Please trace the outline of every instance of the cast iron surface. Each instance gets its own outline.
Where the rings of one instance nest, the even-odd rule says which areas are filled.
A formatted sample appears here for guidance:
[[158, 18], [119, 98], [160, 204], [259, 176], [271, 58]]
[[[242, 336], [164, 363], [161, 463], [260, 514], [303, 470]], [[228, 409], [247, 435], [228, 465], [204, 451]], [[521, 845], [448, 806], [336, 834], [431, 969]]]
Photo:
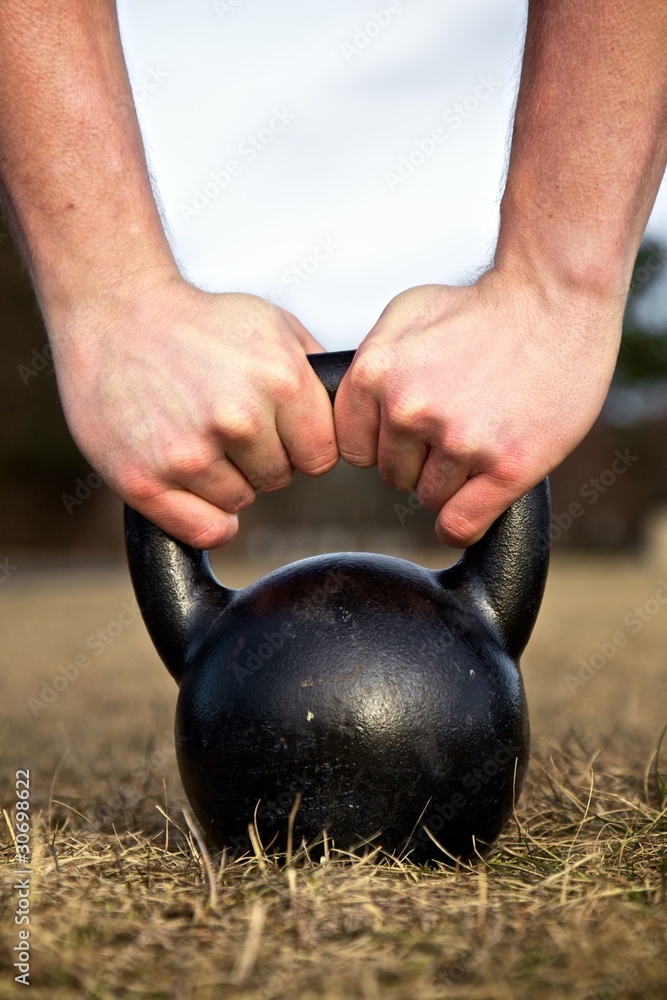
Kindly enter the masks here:
[[[126, 507], [126, 539], [131, 575], [143, 616], [156, 649], [180, 687], [176, 716], [176, 747], [183, 786], [212, 845], [249, 849], [248, 824], [254, 818], [264, 844], [285, 850], [289, 815], [297, 795], [301, 797], [294, 828], [295, 842], [316, 840], [324, 829], [344, 849], [379, 834], [376, 841], [392, 852], [410, 851], [413, 860], [446, 859], [424, 828], [453, 856], [466, 858], [490, 845], [507, 821], [523, 781], [529, 750], [529, 723], [518, 660], [532, 631], [543, 593], [549, 556], [549, 497], [546, 479], [512, 506], [453, 568], [434, 572], [403, 560], [372, 554], [340, 553], [303, 560], [282, 568], [242, 590], [227, 590], [212, 577], [207, 555], [175, 541], [132, 509]], [[309, 359], [332, 398], [354, 354], [342, 352]]]

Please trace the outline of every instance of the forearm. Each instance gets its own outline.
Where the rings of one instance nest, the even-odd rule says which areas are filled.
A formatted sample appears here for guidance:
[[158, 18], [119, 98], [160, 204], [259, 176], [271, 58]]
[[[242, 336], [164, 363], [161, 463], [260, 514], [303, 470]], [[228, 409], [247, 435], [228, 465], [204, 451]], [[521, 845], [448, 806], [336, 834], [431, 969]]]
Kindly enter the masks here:
[[167, 273], [176, 269], [153, 197], [121, 47], [114, 0], [0, 0], [0, 179], [6, 210], [23, 249], [44, 315], [58, 317], [113, 293], [156, 271]]
[[501, 205], [501, 225], [494, 267], [577, 293], [614, 300], [622, 310], [630, 280], [634, 259], [663, 175], [667, 158], [667, 5], [661, 0], [531, 0], [525, 50], [506, 187]]

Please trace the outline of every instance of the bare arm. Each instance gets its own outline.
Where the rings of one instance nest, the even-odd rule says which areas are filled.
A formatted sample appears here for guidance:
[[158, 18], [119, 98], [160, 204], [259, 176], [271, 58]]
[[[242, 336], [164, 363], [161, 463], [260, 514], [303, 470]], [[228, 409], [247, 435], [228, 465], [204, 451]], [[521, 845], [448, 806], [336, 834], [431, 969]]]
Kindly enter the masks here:
[[362, 346], [336, 400], [336, 423], [341, 454], [354, 465], [378, 465], [382, 476], [400, 489], [415, 490], [426, 505], [439, 512], [437, 532], [444, 541], [463, 546], [475, 541], [505, 508], [558, 464], [587, 433], [600, 410], [613, 373], [633, 262], [667, 162], [667, 5], [661, 0], [532, 0], [498, 243], [493, 267], [470, 287], [424, 286], [404, 291], [389, 304]]
[[250, 503], [256, 489], [271, 490], [287, 484], [295, 468], [315, 476], [334, 466], [337, 456], [330, 403], [304, 355], [322, 348], [292, 315], [252, 295], [202, 293], [182, 279], [171, 254], [153, 198], [121, 47], [114, 0], [0, 0], [0, 180], [4, 203], [28, 264], [54, 351], [60, 393], [69, 426], [83, 453], [122, 497], [174, 535], [205, 548], [226, 542], [236, 531], [235, 512]]
[[151, 276], [178, 277], [153, 199], [141, 140], [118, 33], [114, 1], [83, 2], [2, 0], [0, 9], [0, 144], [4, 200], [29, 264], [39, 301], [47, 317], [90, 305], [97, 309], [101, 298]]
[[514, 266], [526, 273], [543, 273], [558, 287], [615, 301], [623, 309], [637, 250], [664, 172], [667, 158], [667, 4], [659, 0], [638, 3], [625, 0], [533, 0], [530, 6], [519, 98], [516, 111], [508, 178], [501, 208], [501, 227], [495, 266], [510, 273]]

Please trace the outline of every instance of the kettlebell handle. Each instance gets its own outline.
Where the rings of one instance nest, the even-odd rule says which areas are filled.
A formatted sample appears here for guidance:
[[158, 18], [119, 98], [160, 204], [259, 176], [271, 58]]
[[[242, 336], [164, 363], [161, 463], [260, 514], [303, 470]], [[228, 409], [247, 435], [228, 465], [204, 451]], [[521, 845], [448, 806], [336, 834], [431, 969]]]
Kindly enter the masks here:
[[307, 355], [308, 360], [315, 373], [326, 389], [332, 404], [334, 403], [337, 391], [344, 376], [350, 366], [356, 352], [351, 350], [346, 351], [317, 353]]
[[[513, 658], [518, 659], [529, 639], [543, 595], [550, 551], [550, 505], [548, 481], [544, 480], [501, 515], [481, 540], [469, 548], [455, 566], [438, 574], [442, 585], [448, 589], [461, 588], [467, 599], [487, 612], [502, 635]], [[309, 354], [308, 360], [326, 389], [333, 406], [337, 390], [354, 357], [355, 351]]]
[[[492, 621], [511, 656], [517, 660], [527, 643], [539, 609], [546, 580], [550, 547], [550, 504], [548, 483], [546, 479], [517, 501], [497, 519], [482, 539], [468, 549], [456, 565], [437, 574], [443, 588], [460, 591], [462, 597]], [[182, 674], [189, 636], [200, 623], [220, 614], [235, 592], [220, 585], [212, 573], [207, 553], [177, 541], [131, 508], [125, 506], [125, 535], [130, 573], [140, 609], [153, 643], [172, 676], [179, 681]], [[338, 388], [354, 357], [354, 350], [307, 355], [310, 364], [327, 391], [333, 405]]]
[[[141, 613], [154, 646], [168, 670], [178, 683], [181, 679], [189, 636], [198, 623], [219, 613], [233, 595], [234, 591], [221, 585], [214, 577], [207, 552], [196, 549], [171, 537], [132, 508], [126, 505], [124, 511], [125, 539], [130, 575]], [[309, 354], [308, 359], [327, 391], [332, 405], [338, 388], [354, 356], [355, 351]]]

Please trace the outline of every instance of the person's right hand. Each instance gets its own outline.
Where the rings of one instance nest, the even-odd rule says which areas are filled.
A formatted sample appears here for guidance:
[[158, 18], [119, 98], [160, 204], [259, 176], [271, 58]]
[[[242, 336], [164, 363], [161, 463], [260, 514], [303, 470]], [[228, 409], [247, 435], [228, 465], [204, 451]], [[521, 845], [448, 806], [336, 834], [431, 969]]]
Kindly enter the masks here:
[[130, 288], [107, 293], [92, 305], [83, 304], [49, 324], [62, 407], [73, 437], [90, 463], [125, 501], [176, 538], [201, 549], [213, 548], [229, 541], [237, 531], [236, 513], [252, 502], [256, 492], [274, 491], [288, 485], [295, 469], [314, 477], [329, 471], [338, 461], [332, 409], [326, 392], [305, 357], [324, 349], [293, 315], [260, 298], [242, 293], [206, 293], [171, 275], [148, 280], [145, 276]]

